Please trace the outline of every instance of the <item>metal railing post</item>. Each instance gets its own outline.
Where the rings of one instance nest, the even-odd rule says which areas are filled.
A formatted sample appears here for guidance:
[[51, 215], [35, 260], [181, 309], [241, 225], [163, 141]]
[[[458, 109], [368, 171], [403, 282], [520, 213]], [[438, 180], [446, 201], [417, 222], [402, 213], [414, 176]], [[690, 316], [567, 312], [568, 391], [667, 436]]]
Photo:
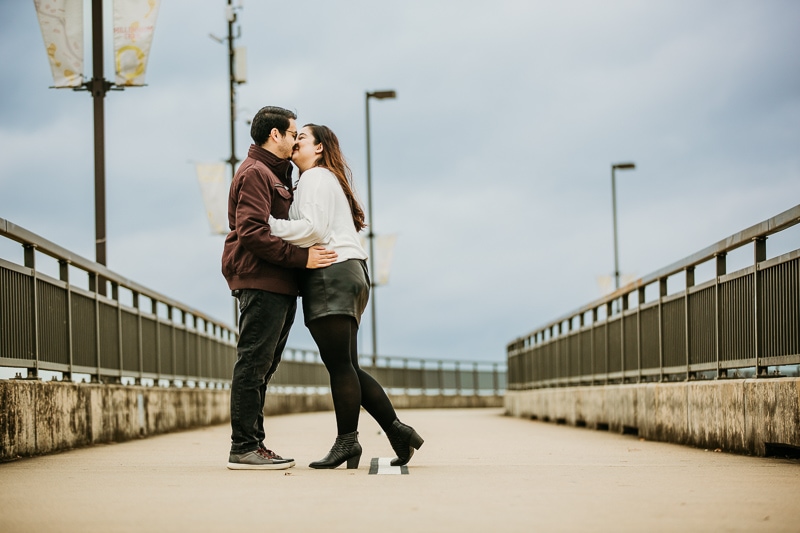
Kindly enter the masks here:
[[151, 299], [151, 311], [154, 316], [155, 328], [156, 361], [157, 370], [156, 371], [156, 385], [159, 386], [162, 378], [162, 366], [161, 333], [160, 321], [158, 315], [158, 303], [156, 299]]
[[658, 344], [659, 352], [659, 382], [664, 382], [664, 327], [663, 304], [663, 298], [667, 296], [668, 289], [667, 284], [667, 278], [665, 277], [658, 280], [659, 287], [658, 310], [658, 332], [659, 340]]
[[59, 259], [59, 279], [65, 283], [65, 301], [65, 314], [66, 320], [67, 342], [68, 371], [62, 373], [62, 381], [71, 381], [73, 373], [73, 344], [71, 302], [72, 291], [69, 281], [69, 262], [63, 259]]
[[135, 291], [132, 291], [132, 305], [136, 311], [137, 345], [138, 373], [138, 377], [135, 378], [135, 385], [143, 385], [143, 375], [144, 371], [143, 358], [143, 340], [142, 321], [139, 297], [139, 293]]
[[592, 309], [591, 342], [591, 351], [590, 355], [591, 359], [591, 373], [592, 377], [591, 382], [593, 386], [596, 382], [595, 376], [597, 375], [596, 346], [597, 341], [596, 336], [596, 332], [599, 313], [597, 306]]
[[606, 326], [604, 330], [605, 356], [605, 384], [608, 384], [610, 380], [610, 347], [609, 338], [610, 322], [612, 314], [612, 300], [606, 304], [606, 318], [605, 320]]
[[403, 358], [403, 379], [404, 389], [407, 396], [410, 392], [410, 384], [408, 364], [408, 358]]
[[684, 348], [685, 346], [686, 372], [686, 381], [693, 380], [696, 374], [691, 371], [691, 333], [690, 307], [689, 303], [690, 297], [690, 290], [695, 284], [695, 266], [690, 266], [685, 269], [684, 309], [685, 339]]
[[32, 311], [32, 344], [34, 360], [34, 364], [33, 368], [27, 368], [27, 379], [39, 379], [39, 368], [40, 354], [39, 331], [38, 300], [38, 276], [35, 264], [35, 245], [29, 244], [24, 244], [24, 266], [31, 269], [31, 299], [30, 303]]
[[715, 292], [715, 357], [717, 369], [716, 372], [716, 378], [727, 377], [727, 370], [721, 369], [721, 351], [720, 344], [722, 340], [720, 314], [720, 302], [721, 298], [720, 283], [720, 277], [726, 275], [726, 252], [721, 252], [715, 256], [715, 282], [714, 286]]
[[626, 369], [625, 362], [625, 354], [626, 356], [625, 343], [626, 340], [625, 335], [626, 334], [625, 327], [625, 315], [629, 308], [629, 295], [627, 293], [620, 298], [622, 298], [620, 315], [619, 319], [620, 323], [620, 346], [621, 378], [621, 383], [626, 383], [625, 373]]
[[119, 370], [119, 374], [115, 378], [115, 382], [121, 383], [124, 369], [123, 348], [123, 344], [122, 321], [121, 317], [122, 311], [119, 298], [119, 285], [115, 282], [111, 282], [112, 294], [112, 299], [116, 304], [117, 339]]
[[[92, 377], [92, 382], [103, 383], [102, 375], [101, 356], [101, 348], [100, 315], [100, 304], [99, 300], [100, 296], [100, 288], [104, 283], [103, 279], [95, 272], [93, 278], [95, 282], [94, 303], [95, 340], [96, 358], [96, 375]], [[103, 291], [105, 294], [105, 287], [103, 286]]]
[[761, 277], [759, 263], [765, 261], [767, 256], [766, 243], [767, 238], [764, 236], [754, 238], [753, 290], [753, 296], [754, 300], [753, 313], [754, 351], [756, 374], [757, 377], [764, 377], [768, 376], [768, 366], [761, 366], [762, 348], [762, 336], [761, 305], [760, 299], [761, 295], [760, 284]]
[[645, 303], [646, 299], [645, 287], [643, 286], [638, 289], [637, 323], [637, 353], [638, 375], [637, 383], [641, 383], [643, 379], [642, 368], [642, 344], [643, 330], [641, 314], [642, 307]]

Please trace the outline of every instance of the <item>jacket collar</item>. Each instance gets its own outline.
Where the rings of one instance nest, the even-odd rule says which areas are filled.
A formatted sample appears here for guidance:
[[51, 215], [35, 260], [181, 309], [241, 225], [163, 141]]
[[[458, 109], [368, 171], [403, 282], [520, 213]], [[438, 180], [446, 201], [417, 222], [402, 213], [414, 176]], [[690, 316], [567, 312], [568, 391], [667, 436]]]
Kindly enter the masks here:
[[265, 164], [271, 170], [287, 185], [291, 185], [292, 166], [290, 160], [281, 158], [269, 151], [253, 143], [249, 149], [248, 156]]

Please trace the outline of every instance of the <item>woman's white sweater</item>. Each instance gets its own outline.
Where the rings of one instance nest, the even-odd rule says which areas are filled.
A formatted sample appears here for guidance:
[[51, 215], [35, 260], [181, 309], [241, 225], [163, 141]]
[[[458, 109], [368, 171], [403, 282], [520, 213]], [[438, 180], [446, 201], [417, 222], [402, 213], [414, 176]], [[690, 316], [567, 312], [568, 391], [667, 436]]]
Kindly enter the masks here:
[[365, 251], [354, 225], [350, 207], [345, 194], [335, 175], [326, 168], [314, 167], [303, 172], [297, 184], [294, 200], [289, 210], [289, 220], [269, 218], [270, 229], [272, 234], [295, 245], [305, 248], [318, 245], [337, 252], [337, 263], [350, 259], [367, 259], [368, 255]]

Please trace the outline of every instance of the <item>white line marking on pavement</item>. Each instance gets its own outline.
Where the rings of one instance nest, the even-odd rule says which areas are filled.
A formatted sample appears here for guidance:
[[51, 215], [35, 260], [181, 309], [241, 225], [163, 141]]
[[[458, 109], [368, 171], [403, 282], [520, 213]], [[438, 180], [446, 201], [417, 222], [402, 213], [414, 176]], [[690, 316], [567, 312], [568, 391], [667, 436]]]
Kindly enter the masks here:
[[391, 458], [373, 458], [371, 461], [369, 474], [374, 475], [408, 475], [408, 470], [407, 466], [391, 466]]

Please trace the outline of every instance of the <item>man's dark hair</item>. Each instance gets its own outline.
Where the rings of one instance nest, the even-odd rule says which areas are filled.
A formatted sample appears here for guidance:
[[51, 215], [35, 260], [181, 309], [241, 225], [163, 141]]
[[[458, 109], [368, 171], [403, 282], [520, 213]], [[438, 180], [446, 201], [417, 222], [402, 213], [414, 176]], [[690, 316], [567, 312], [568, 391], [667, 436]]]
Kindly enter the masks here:
[[251, 136], [256, 145], [261, 146], [267, 141], [273, 128], [277, 128], [282, 135], [285, 134], [289, 127], [289, 120], [298, 118], [295, 113], [280, 107], [272, 106], [267, 106], [260, 109], [253, 118], [251, 126]]

